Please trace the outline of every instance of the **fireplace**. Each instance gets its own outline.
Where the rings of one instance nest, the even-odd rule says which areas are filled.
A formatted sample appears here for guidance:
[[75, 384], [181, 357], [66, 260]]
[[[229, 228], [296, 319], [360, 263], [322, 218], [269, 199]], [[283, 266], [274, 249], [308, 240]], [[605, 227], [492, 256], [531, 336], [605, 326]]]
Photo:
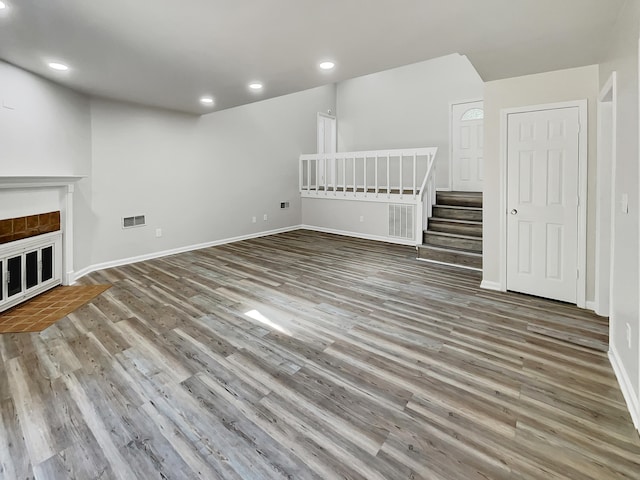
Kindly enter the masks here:
[[5, 220], [0, 220], [0, 311], [3, 311], [48, 289], [60, 284], [69, 285], [75, 281], [75, 274], [73, 266], [73, 211], [75, 183], [86, 177], [82, 176], [0, 176], [0, 209]]
[[60, 229], [60, 211], [0, 220], [0, 312], [12, 307], [62, 283], [62, 233]]

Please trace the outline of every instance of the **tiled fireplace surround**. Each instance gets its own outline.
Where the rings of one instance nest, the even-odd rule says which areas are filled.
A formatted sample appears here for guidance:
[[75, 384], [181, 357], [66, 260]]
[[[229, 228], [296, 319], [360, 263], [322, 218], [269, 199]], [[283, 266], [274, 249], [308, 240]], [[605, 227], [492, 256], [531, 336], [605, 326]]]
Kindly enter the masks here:
[[0, 220], [0, 244], [2, 244], [60, 230], [60, 210], [53, 212], [39, 214]]

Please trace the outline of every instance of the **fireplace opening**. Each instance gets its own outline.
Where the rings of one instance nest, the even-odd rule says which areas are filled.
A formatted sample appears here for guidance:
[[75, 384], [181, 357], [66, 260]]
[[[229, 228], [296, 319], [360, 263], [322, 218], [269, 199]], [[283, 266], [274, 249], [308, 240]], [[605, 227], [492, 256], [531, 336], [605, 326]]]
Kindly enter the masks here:
[[60, 227], [60, 211], [0, 220], [0, 311], [4, 311], [18, 304], [62, 283], [62, 233]]

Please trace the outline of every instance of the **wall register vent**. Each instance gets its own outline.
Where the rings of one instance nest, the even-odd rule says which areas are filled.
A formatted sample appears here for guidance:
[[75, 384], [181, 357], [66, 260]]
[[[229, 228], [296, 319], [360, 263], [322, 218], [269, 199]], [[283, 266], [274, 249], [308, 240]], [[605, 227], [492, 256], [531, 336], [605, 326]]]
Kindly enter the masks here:
[[122, 220], [122, 224], [123, 228], [130, 228], [142, 226], [146, 225], [146, 222], [145, 215], [141, 215], [137, 216], [125, 217]]
[[389, 207], [389, 237], [406, 239], [410, 240], [414, 239], [414, 222], [415, 206], [413, 205], [397, 204], [391, 204]]

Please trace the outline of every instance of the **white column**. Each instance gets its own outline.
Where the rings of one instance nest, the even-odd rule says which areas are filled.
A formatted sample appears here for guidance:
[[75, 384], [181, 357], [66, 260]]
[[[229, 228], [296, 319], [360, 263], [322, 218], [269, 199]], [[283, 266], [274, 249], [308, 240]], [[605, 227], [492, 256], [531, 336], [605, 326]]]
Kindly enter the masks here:
[[74, 276], [73, 255], [73, 202], [74, 184], [67, 184], [65, 188], [65, 197], [63, 200], [64, 207], [63, 234], [63, 285], [71, 285], [75, 280]]

